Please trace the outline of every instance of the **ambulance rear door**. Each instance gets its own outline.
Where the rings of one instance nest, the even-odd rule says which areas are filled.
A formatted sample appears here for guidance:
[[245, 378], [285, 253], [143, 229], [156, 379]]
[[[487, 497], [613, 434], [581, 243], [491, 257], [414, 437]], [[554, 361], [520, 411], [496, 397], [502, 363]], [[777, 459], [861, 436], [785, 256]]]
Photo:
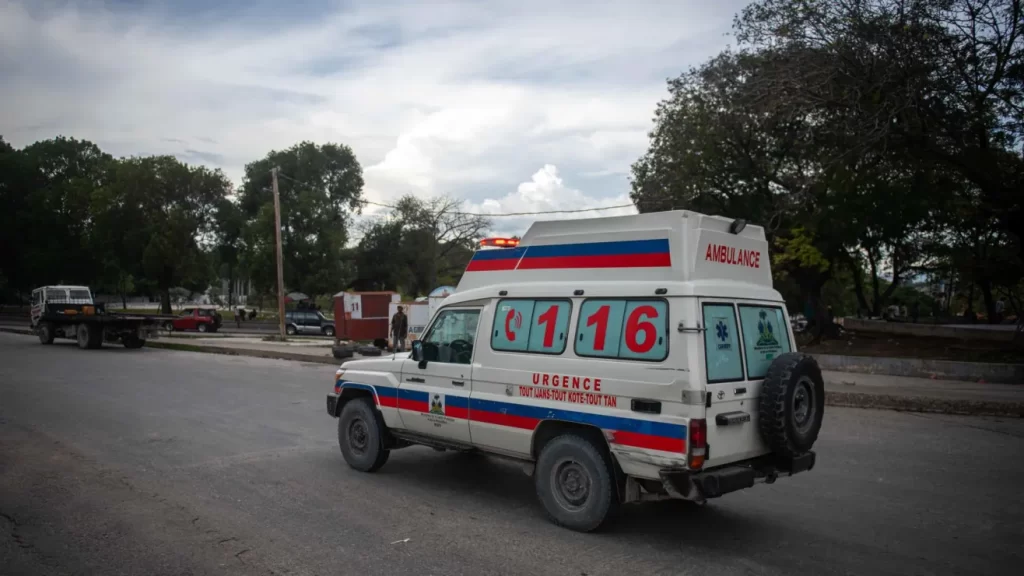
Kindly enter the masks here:
[[769, 451], [761, 438], [757, 426], [758, 402], [761, 380], [749, 380], [744, 360], [744, 340], [738, 307], [735, 301], [706, 298], [700, 301], [700, 312], [703, 327], [704, 375], [708, 395], [706, 417], [708, 444], [708, 457], [704, 468], [710, 468], [762, 455]]

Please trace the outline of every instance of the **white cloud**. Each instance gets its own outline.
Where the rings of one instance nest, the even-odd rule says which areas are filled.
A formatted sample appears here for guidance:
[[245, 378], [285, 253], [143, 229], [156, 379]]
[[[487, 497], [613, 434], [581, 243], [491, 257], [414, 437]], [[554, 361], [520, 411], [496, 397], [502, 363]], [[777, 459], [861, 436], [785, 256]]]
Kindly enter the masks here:
[[[565, 206], [559, 195], [581, 202], [623, 203], [628, 167], [644, 151], [655, 103], [666, 95], [664, 81], [722, 49], [731, 18], [746, 0], [608, 3], [584, 1], [500, 0], [481, 2], [399, 0], [395, 2], [323, 0], [322, 6], [283, 12], [275, 2], [231, 2], [218, 13], [190, 13], [179, 4], [148, 3], [149, 8], [110, 8], [102, 2], [79, 4], [46, 0], [0, 0], [0, 134], [17, 146], [61, 134], [93, 140], [115, 155], [166, 153], [223, 168], [237, 183], [246, 163], [302, 140], [351, 144], [365, 169], [367, 198], [384, 202], [405, 194], [450, 194], [479, 206]], [[530, 181], [511, 191], [524, 176], [550, 163]], [[560, 171], [572, 185], [587, 189], [586, 195], [561, 183]]]
[[581, 210], [592, 208], [616, 208], [583, 212], [563, 213], [517, 217], [492, 217], [492, 232], [496, 235], [523, 235], [533, 221], [545, 220], [585, 218], [633, 214], [638, 213], [625, 191], [617, 195], [598, 198], [590, 196], [579, 190], [566, 185], [556, 166], [547, 164], [534, 173], [530, 181], [519, 184], [516, 191], [499, 198], [487, 199], [479, 203], [466, 202], [466, 211], [490, 214], [526, 213]]

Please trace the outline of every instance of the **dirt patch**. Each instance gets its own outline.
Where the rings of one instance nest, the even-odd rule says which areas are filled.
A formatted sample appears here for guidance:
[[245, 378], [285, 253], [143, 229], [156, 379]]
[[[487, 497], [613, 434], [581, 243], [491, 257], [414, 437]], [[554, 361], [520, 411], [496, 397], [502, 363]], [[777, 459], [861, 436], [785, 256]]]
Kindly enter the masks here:
[[845, 332], [837, 339], [829, 339], [815, 345], [806, 344], [811, 338], [805, 335], [798, 335], [797, 339], [801, 352], [854, 356], [912, 358], [969, 362], [1010, 363], [1024, 363], [1024, 342], [1001, 342], [938, 338], [859, 332]]

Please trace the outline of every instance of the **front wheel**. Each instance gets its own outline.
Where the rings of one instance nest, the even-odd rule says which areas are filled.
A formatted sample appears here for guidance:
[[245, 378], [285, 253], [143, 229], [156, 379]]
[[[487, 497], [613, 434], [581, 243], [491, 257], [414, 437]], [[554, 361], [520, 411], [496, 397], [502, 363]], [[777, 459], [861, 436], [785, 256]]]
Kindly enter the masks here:
[[173, 332], [174, 330], [174, 326], [173, 322], [167, 321], [164, 325], [165, 330], [169, 332]]
[[590, 532], [600, 527], [616, 507], [617, 501], [611, 463], [605, 452], [590, 439], [573, 434], [556, 437], [545, 446], [538, 459], [535, 474], [535, 484], [537, 495], [549, 516], [557, 524], [581, 532]]
[[356, 398], [346, 403], [339, 418], [338, 436], [340, 448], [344, 458], [351, 468], [364, 472], [374, 472], [384, 465], [388, 459], [390, 453], [383, 445], [384, 424], [369, 398]]
[[49, 345], [52, 344], [55, 338], [53, 326], [48, 322], [41, 322], [38, 327], [38, 336], [41, 343], [45, 345]]
[[292, 325], [288, 325], [287, 327], [286, 325], [286, 334], [289, 335], [294, 335], [298, 332], [297, 331], [296, 327]]
[[334, 327], [328, 326], [323, 328], [323, 332], [325, 336], [333, 337], [335, 333]]

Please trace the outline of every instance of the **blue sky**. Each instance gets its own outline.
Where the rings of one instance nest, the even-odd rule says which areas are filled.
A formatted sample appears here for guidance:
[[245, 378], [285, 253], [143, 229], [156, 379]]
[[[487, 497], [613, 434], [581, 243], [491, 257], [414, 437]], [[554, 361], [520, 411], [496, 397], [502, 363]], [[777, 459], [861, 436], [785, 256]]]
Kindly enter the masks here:
[[[527, 0], [505, 1], [224, 0], [116, 0], [98, 1], [0, 0], [0, 133], [15, 146], [61, 134], [89, 139], [116, 155], [173, 154], [185, 161], [220, 167], [238, 184], [244, 164], [302, 140], [341, 142], [352, 146], [365, 170], [367, 199], [386, 202], [409, 192], [426, 197], [445, 193], [465, 200], [467, 208], [490, 212], [514, 212], [627, 204], [629, 165], [645, 150], [654, 107], [666, 95], [665, 81], [727, 47], [732, 16], [746, 3], [742, 0], [661, 0], [625, 2]], [[501, 219], [496, 231], [521, 232], [529, 221]]]

